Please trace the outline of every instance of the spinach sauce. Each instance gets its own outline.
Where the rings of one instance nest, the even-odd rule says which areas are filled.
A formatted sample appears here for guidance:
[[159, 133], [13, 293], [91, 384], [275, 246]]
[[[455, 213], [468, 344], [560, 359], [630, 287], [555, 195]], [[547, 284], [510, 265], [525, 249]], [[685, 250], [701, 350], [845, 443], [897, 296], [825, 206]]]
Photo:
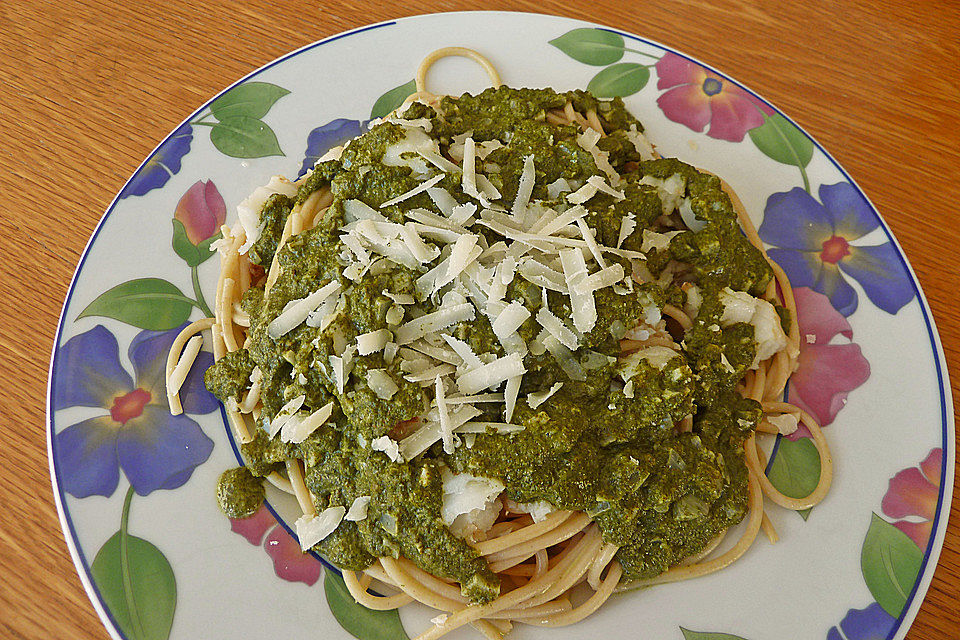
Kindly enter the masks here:
[[[304, 410], [315, 410], [334, 400], [333, 417], [301, 444], [284, 443], [258, 428], [253, 442], [242, 446], [247, 469], [222, 478], [217, 494], [226, 513], [249, 513], [263, 496], [249, 481], [281, 469], [288, 458], [304, 460], [306, 482], [321, 508], [349, 505], [359, 496], [372, 496], [365, 520], [344, 522], [314, 548], [340, 567], [359, 571], [379, 557], [403, 555], [432, 574], [456, 579], [472, 602], [487, 602], [499, 594], [499, 581], [473, 549], [445, 526], [441, 517], [441, 468], [502, 480], [509, 498], [519, 502], [547, 501], [559, 508], [585, 511], [600, 525], [604, 540], [621, 546], [617, 556], [628, 580], [653, 577], [703, 549], [712, 538], [744, 517], [747, 507], [747, 475], [741, 447], [762, 416], [758, 403], [737, 396], [733, 387], [751, 365], [756, 351], [751, 325], [739, 324], [716, 330], [722, 307], [717, 293], [725, 287], [760, 294], [772, 276], [762, 256], [741, 234], [730, 202], [716, 178], [672, 158], [642, 161], [625, 133], [632, 127], [643, 130], [618, 99], [601, 102], [584, 92], [500, 88], [441, 101], [440, 113], [415, 102], [403, 118], [427, 118], [443, 152], [467, 131], [479, 143], [497, 139], [503, 144], [481, 161], [500, 170], [487, 175], [509, 204], [515, 196], [525, 156], [533, 155], [537, 174], [532, 199], [548, 199], [546, 185], [560, 178], [580, 181], [600, 173], [591, 155], [577, 144], [577, 127], [547, 123], [546, 112], [572, 101], [578, 109], [594, 109], [608, 134], [598, 142], [621, 177], [622, 202], [600, 192], [586, 203], [588, 224], [601, 244], [615, 246], [623, 214], [634, 212], [638, 225], [621, 247], [640, 251], [643, 228], [655, 228], [662, 211], [656, 189], [640, 179], [682, 175], [694, 215], [705, 223], [701, 230], [677, 233], [665, 249], [648, 251], [647, 266], [655, 277], [673, 260], [686, 266], [702, 290], [703, 304], [692, 328], [683, 335], [683, 352], [658, 369], [642, 361], [636, 368], [629, 398], [617, 365], [624, 329], [637, 325], [645, 305], [684, 304], [685, 294], [678, 287], [647, 283], [626, 296], [606, 287], [595, 292], [598, 321], [577, 352], [586, 373], [584, 380], [571, 380], [549, 353], [524, 357], [526, 372], [512, 422], [525, 427], [514, 434], [479, 433], [472, 444], [445, 455], [439, 442], [411, 461], [396, 464], [368, 445], [373, 438], [396, 433], [397, 424], [420, 416], [433, 393], [404, 379], [399, 357], [388, 364], [381, 353], [360, 356], [342, 394], [337, 389], [328, 358], [363, 333], [389, 327], [386, 318], [394, 302], [383, 293], [415, 295], [416, 271], [404, 267], [350, 281], [337, 258], [345, 200], [358, 198], [396, 223], [405, 221], [404, 211], [417, 207], [439, 212], [425, 193], [379, 210], [380, 204], [417, 186], [409, 168], [381, 164], [385, 148], [403, 138], [403, 128], [387, 121], [348, 144], [340, 158], [319, 164], [294, 198], [274, 195], [263, 208], [264, 232], [249, 254], [251, 261], [268, 269], [290, 210], [317, 189], [329, 185], [334, 201], [316, 227], [290, 238], [278, 253], [282, 272], [265, 303], [262, 287], [249, 289], [242, 302], [251, 319], [249, 348], [228, 354], [206, 372], [206, 386], [223, 401], [240, 398], [256, 365], [263, 375], [261, 427], [290, 399], [304, 394]], [[266, 328], [290, 300], [304, 297], [335, 278], [342, 284], [346, 303], [337, 319], [324, 330], [303, 324], [274, 341]], [[477, 353], [505, 355], [486, 317], [451, 329]], [[534, 317], [542, 304], [541, 289], [518, 277], [510, 285], [505, 299], [520, 301]], [[384, 369], [399, 388], [389, 401], [380, 399], [366, 383], [367, 370]], [[550, 291], [549, 309], [570, 325], [570, 299]], [[534, 410], [523, 399], [527, 393], [548, 389], [559, 381], [562, 388]], [[439, 183], [461, 203], [468, 202], [454, 173]], [[502, 405], [482, 404], [480, 420], [503, 421]], [[528, 341], [540, 330], [531, 316], [518, 331]], [[693, 413], [693, 431], [680, 434], [674, 424]], [[436, 309], [429, 301], [418, 304], [422, 313]], [[504, 239], [484, 228], [489, 243]], [[613, 257], [630, 273], [630, 261]]]

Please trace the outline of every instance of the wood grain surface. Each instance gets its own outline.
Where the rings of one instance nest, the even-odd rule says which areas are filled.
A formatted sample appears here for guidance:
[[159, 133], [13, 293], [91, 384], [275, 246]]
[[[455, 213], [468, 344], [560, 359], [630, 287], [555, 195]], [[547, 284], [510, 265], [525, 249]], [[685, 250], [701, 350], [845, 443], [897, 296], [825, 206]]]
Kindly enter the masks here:
[[[45, 431], [45, 399], [49, 358], [60, 308], [84, 245], [109, 202], [138, 164], [181, 119], [221, 89], [267, 61], [310, 42], [364, 24], [413, 14], [482, 8], [552, 13], [595, 21], [650, 37], [719, 67], [778, 105], [829, 149], [867, 193], [893, 229], [917, 273], [936, 318], [956, 393], [960, 379], [960, 315], [953, 312], [960, 289], [960, 151], [960, 6], [955, 2], [744, 2], [685, 0], [626, 3], [610, 0], [546, 0], [484, 3], [412, 0], [403, 3], [353, 2], [177, 2], [169, 0], [80, 0], [0, 2], [0, 172], [2, 260], [0, 327], [0, 417], [0, 638], [108, 638], [77, 577], [58, 523], [49, 477]], [[947, 539], [933, 582], [908, 639], [960, 639], [960, 514], [955, 500]]]

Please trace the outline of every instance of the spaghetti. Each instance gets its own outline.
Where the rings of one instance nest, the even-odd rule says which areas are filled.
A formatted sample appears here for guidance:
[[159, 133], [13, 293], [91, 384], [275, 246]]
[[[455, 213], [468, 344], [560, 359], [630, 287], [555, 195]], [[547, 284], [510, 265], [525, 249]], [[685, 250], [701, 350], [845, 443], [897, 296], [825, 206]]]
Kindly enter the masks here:
[[[453, 334], [431, 344], [420, 339], [434, 322], [446, 327], [474, 314], [466, 296], [445, 294], [443, 289], [490, 252], [500, 251], [513, 276], [525, 252], [557, 251], [557, 261], [520, 274], [543, 287], [543, 306], [536, 319], [544, 328], [529, 344], [554, 356], [567, 374], [582, 366], [566, 357], [597, 318], [583, 298], [583, 281], [624, 288], [647, 282], [683, 287], [687, 298], [658, 305], [663, 313], [619, 337], [623, 357], [680, 354], [679, 337], [697, 325], [699, 293], [689, 267], [674, 259], [659, 266], [657, 278], [643, 261], [658, 242], [669, 243], [668, 233], [645, 233], [641, 251], [621, 246], [634, 231], [624, 215], [617, 243], [601, 244], [581, 218], [569, 213], [598, 193], [622, 198], [616, 174], [598, 140], [609, 135], [596, 108], [581, 109], [569, 98], [563, 106], [546, 110], [542, 119], [551, 125], [576, 127], [582, 152], [591, 154], [600, 174], [579, 184], [549, 185], [566, 193], [567, 209], [530, 221], [536, 173], [529, 156], [524, 162], [511, 211], [491, 205], [501, 194], [491, 180], [492, 163], [485, 163], [489, 176], [477, 171], [479, 154], [497, 147], [493, 143], [480, 150], [471, 136], [456, 137], [445, 155], [412, 144], [396, 154], [396, 163], [411, 165], [411, 155], [424, 167], [441, 169], [432, 183], [442, 186], [446, 170], [462, 173], [463, 192], [483, 207], [482, 224], [509, 243], [464, 239], [462, 229], [478, 212], [477, 206], [447, 200], [426, 181], [390, 201], [401, 201], [427, 192], [446, 217], [416, 208], [414, 222], [394, 226], [378, 212], [355, 204], [354, 236], [343, 236], [344, 249], [365, 271], [352, 273], [356, 281], [385, 259], [410, 262], [422, 272], [439, 259], [446, 267], [425, 272], [426, 298], [444, 296], [438, 311], [357, 336], [357, 347], [333, 346], [329, 374], [342, 394], [350, 360], [356, 353], [382, 352], [393, 360], [402, 349], [430, 364], [407, 379], [436, 390], [423, 427], [410, 420], [366, 444], [395, 461], [411, 460], [435, 443], [449, 456], [461, 438], [467, 447], [482, 434], [516, 431], [510, 419], [520, 386], [523, 353], [512, 359], [520, 325], [532, 314], [502, 303], [490, 323], [508, 355], [484, 360]], [[442, 612], [417, 640], [430, 640], [469, 623], [487, 638], [501, 638], [517, 623], [548, 627], [572, 624], [593, 613], [616, 591], [696, 578], [729, 566], [749, 549], [762, 528], [773, 542], [777, 533], [764, 511], [764, 498], [792, 511], [806, 509], [823, 499], [832, 483], [832, 459], [820, 426], [805, 410], [781, 400], [787, 380], [796, 367], [800, 344], [795, 303], [786, 273], [769, 258], [741, 202], [727, 185], [721, 182], [746, 237], [773, 273], [754, 310], [767, 303], [783, 309], [788, 329], [772, 351], [754, 363], [736, 383], [736, 392], [762, 410], [762, 418], [743, 440], [747, 513], [739, 538], [718, 555], [726, 527], [678, 563], [652, 577], [627, 579], [618, 544], [608, 540], [595, 515], [565, 509], [539, 513], [530, 505], [499, 498], [485, 502], [498, 512], [486, 528], [478, 524], [469, 545], [484, 567], [497, 577], [499, 595], [482, 603], [452, 578], [434, 575], [396, 551], [379, 556], [362, 571], [343, 570], [344, 581], [355, 601], [373, 610], [390, 610], [415, 601]], [[222, 227], [215, 317], [194, 322], [176, 339], [167, 364], [168, 395], [173, 413], [181, 412], [177, 392], [200, 347], [195, 334], [211, 328], [215, 361], [252, 346], [256, 322], [243, 299], [250, 290], [262, 287], [262, 306], [268, 305], [285, 272], [283, 248], [323, 222], [335, 199], [328, 176], [306, 198], [297, 198], [277, 231], [276, 247], [262, 247], [253, 236], [275, 222], [264, 194], [252, 199], [261, 223]], [[301, 442], [329, 418], [336, 402], [302, 414], [303, 397], [291, 397], [283, 407], [264, 407], [270, 382], [258, 366], [224, 405], [233, 432], [243, 445], [255, 444], [264, 427], [286, 443]], [[801, 424], [808, 428], [821, 458], [818, 486], [805, 498], [786, 497], [767, 480], [758, 436], [782, 433]], [[297, 499], [307, 523], [333, 531], [341, 521], [362, 521], [368, 505], [364, 501], [320, 510], [306, 478], [304, 460], [293, 455], [258, 474]], [[267, 331], [279, 337], [302, 323], [324, 330], [344, 303], [335, 279], [322, 288], [275, 311]], [[413, 103], [441, 109], [441, 97], [426, 90], [426, 74], [435, 61], [451, 55], [468, 57], [483, 66], [495, 88], [502, 84], [494, 66], [478, 52], [457, 47], [437, 50], [422, 62], [416, 74], [417, 91], [391, 117], [409, 129], [430, 125], [404, 119]], [[574, 332], [547, 307], [547, 289], [569, 292]], [[677, 203], [656, 220], [660, 227], [686, 231], [689, 220]], [[396, 382], [367, 370], [367, 384], [381, 398], [398, 393]], [[506, 279], [498, 265], [484, 292], [465, 287], [470, 298], [490, 301]], [[506, 403], [504, 422], [481, 422], [475, 403]], [[266, 191], [291, 196], [316, 176], [309, 174], [295, 184], [275, 177]], [[634, 127], [629, 138], [641, 156], [659, 157]], [[697, 427], [692, 411], [673, 423], [677, 432], [691, 434]], [[527, 402], [533, 408], [549, 399], [562, 384], [540, 394], [528, 393]], [[585, 255], [596, 263], [596, 271], [574, 276]], [[751, 297], [729, 291], [730, 308]], [[390, 294], [399, 315], [403, 318], [403, 295]], [[450, 248], [441, 253], [423, 241], [424, 236]], [[460, 396], [446, 391], [454, 371]], [[414, 449], [414, 440], [430, 437], [428, 426], [436, 433], [425, 445]], [[633, 274], [622, 274], [621, 261], [633, 265]], [[259, 260], [269, 257], [263, 268], [251, 261], [255, 251]], [[633, 399], [631, 378], [621, 387]], [[382, 230], [395, 230], [395, 238], [384, 240]], [[381, 525], [389, 528], [390, 520], [381, 514]], [[647, 182], [661, 190], [664, 180]], [[725, 368], [735, 369], [721, 353]]]

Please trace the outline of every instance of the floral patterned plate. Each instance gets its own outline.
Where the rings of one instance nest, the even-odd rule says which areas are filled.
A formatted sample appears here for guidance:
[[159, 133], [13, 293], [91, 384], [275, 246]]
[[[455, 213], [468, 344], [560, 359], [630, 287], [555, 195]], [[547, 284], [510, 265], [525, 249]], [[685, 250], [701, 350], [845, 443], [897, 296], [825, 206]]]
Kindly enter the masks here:
[[[369, 26], [310, 45], [257, 70], [190, 115], [144, 162], [108, 209], [81, 259], [63, 310], [51, 366], [49, 392], [49, 453], [57, 503], [70, 551], [93, 603], [114, 639], [297, 637], [400, 639], [417, 634], [433, 614], [416, 606], [390, 613], [366, 611], [352, 602], [338, 573], [301, 554], [289, 530], [291, 503], [276, 494], [254, 518], [231, 522], [219, 512], [213, 495], [217, 475], [238, 461], [219, 403], [202, 387], [202, 371], [212, 360], [205, 352], [182, 392], [185, 415], [171, 417], [164, 402], [163, 367], [166, 350], [182, 324], [209, 314], [218, 269], [209, 246], [239, 201], [273, 174], [300, 174], [328, 148], [359, 133], [367, 120], [387, 113], [413, 90], [412, 74], [421, 57], [439, 46], [466, 45], [488, 54], [511, 86], [587, 88], [600, 96], [622, 96], [661, 151], [721, 175], [740, 193], [763, 238], [796, 287], [802, 342], [799, 371], [791, 379], [790, 398], [824, 423], [836, 460], [835, 484], [825, 502], [801, 514], [770, 509], [782, 540], [774, 546], [760, 538], [739, 563], [707, 578], [616, 596], [595, 616], [570, 629], [519, 628], [514, 638], [633, 638], [640, 627], [647, 638], [867, 640], [904, 637], [931, 579], [945, 531], [955, 453], [951, 402], [943, 358], [928, 306], [898, 245], [864, 194], [826, 151], [766, 101], [719, 72], [644, 38], [563, 18], [513, 13], [470, 13], [423, 16]], [[777, 441], [768, 470], [771, 481], [787, 495], [804, 495], [818, 482], [820, 458], [805, 432]], [[453, 93], [483, 89], [485, 75], [465, 59], [444, 59], [430, 72], [433, 89]]]

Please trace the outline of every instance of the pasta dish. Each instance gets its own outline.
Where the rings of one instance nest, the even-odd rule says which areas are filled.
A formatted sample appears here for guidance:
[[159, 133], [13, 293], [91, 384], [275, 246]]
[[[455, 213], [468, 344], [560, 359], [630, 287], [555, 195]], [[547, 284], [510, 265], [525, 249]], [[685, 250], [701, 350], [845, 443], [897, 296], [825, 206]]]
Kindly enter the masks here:
[[[241, 203], [236, 224], [222, 229], [215, 318], [199, 320], [181, 332], [168, 359], [168, 398], [177, 412], [177, 391], [203, 341], [197, 333], [211, 329], [216, 363], [206, 372], [206, 386], [222, 400], [246, 465], [223, 474], [216, 490], [221, 505], [232, 518], [252, 515], [264, 498], [264, 480], [295, 497], [304, 513], [295, 526], [300, 543], [339, 566], [352, 597], [370, 609], [387, 610], [416, 601], [439, 610], [424, 640], [470, 624], [487, 638], [501, 638], [517, 623], [544, 626], [570, 625], [591, 614], [616, 591], [693, 578], [725, 568], [744, 553], [762, 529], [772, 541], [777, 534], [764, 512], [764, 497], [786, 509], [806, 509], [823, 498], [831, 483], [830, 451], [815, 420], [781, 398], [799, 352], [799, 335], [791, 287], [783, 271], [767, 257], [744, 207], [721, 179], [676, 159], [660, 157], [620, 99], [600, 100], [586, 92], [504, 88], [492, 64], [474, 51], [454, 47], [433, 53], [417, 70], [417, 93], [362, 134], [328, 153], [297, 182], [276, 176]], [[789, 498], [770, 485], [757, 437], [794, 432], [801, 424], [810, 430], [821, 458], [820, 482], [805, 499]], [[472, 57], [488, 71], [493, 87], [476, 95], [439, 96], [426, 91], [426, 74], [434, 61], [448, 54]]]

